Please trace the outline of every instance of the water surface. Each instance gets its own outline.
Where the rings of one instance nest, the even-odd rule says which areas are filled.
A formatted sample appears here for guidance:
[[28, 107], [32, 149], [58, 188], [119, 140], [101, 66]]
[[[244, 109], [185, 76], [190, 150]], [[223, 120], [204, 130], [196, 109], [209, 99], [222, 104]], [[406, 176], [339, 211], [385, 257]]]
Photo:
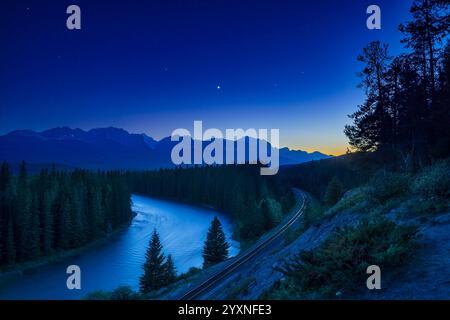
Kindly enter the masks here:
[[[145, 254], [153, 229], [157, 229], [166, 254], [172, 254], [178, 272], [185, 272], [191, 267], [201, 267], [202, 263], [201, 251], [209, 225], [215, 214], [220, 218], [227, 237], [231, 245], [230, 254], [235, 255], [238, 251], [239, 243], [230, 240], [231, 230], [231, 224], [226, 216], [210, 209], [145, 197], [132, 195], [133, 211], [137, 214], [128, 228], [104, 244], [88, 250], [79, 255], [67, 258], [60, 262], [54, 263], [28, 271], [22, 275], [13, 277], [0, 283], [0, 299], [78, 299], [90, 292], [97, 290], [112, 290], [120, 285], [128, 285], [137, 291]], [[68, 290], [66, 286], [66, 269], [68, 265], [77, 265], [81, 267], [82, 290]]]

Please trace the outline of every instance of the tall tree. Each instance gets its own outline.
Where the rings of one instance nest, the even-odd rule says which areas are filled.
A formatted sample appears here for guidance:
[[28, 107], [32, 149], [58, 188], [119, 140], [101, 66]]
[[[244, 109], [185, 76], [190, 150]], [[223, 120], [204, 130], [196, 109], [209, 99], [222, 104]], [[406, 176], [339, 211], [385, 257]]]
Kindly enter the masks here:
[[0, 173], [0, 265], [4, 258], [4, 248], [6, 229], [5, 223], [6, 219], [8, 202], [7, 196], [6, 194], [10, 179], [10, 175], [8, 166], [6, 162], [3, 162], [1, 166]]
[[164, 272], [164, 279], [166, 283], [166, 285], [173, 283], [176, 279], [176, 270], [174, 262], [171, 254], [169, 254], [165, 263], [164, 266], [165, 271]]
[[450, 4], [449, 0], [414, 0], [411, 9], [413, 20], [399, 26], [399, 28], [405, 35], [403, 41], [408, 47], [413, 49], [421, 61], [422, 67], [422, 75], [424, 79], [425, 88], [429, 91], [430, 101], [433, 102], [436, 96], [436, 69], [438, 56], [440, 55], [443, 41], [449, 33], [450, 29], [450, 17], [448, 9]]
[[229, 244], [228, 244], [220, 222], [218, 218], [214, 217], [212, 221], [207, 234], [207, 238], [205, 242], [202, 254], [204, 260], [203, 265], [204, 268], [208, 267], [212, 265], [223, 261], [228, 258], [228, 254]]
[[5, 238], [6, 239], [5, 244], [5, 249], [6, 251], [5, 256], [5, 260], [6, 264], [12, 264], [17, 261], [17, 257], [15, 239], [13, 223], [13, 220], [11, 216], [10, 216], [7, 223], [7, 232]]
[[339, 180], [337, 176], [334, 176], [329, 182], [325, 192], [324, 199], [325, 203], [329, 206], [331, 206], [337, 203], [342, 196], [344, 191], [344, 187], [340, 180]]
[[162, 251], [162, 247], [158, 233], [157, 233], [156, 228], [153, 232], [145, 257], [145, 262], [143, 266], [144, 272], [140, 279], [140, 291], [145, 294], [158, 289], [162, 288], [166, 283], [165, 274], [166, 268], [165, 263], [165, 259], [164, 255]]
[[15, 218], [16, 222], [17, 230], [15, 234], [17, 237], [17, 253], [19, 261], [24, 261], [33, 256], [33, 253], [29, 251], [30, 247], [30, 234], [35, 232], [32, 229], [31, 193], [30, 193], [28, 177], [25, 162], [21, 162], [18, 180], [17, 193], [17, 214]]
[[374, 41], [364, 48], [362, 54], [358, 56], [358, 61], [365, 63], [365, 67], [359, 74], [361, 81], [360, 86], [365, 89], [367, 97], [366, 101], [363, 105], [359, 106], [359, 110], [350, 116], [354, 121], [354, 126], [346, 126], [345, 132], [349, 139], [352, 146], [357, 149], [363, 151], [372, 151], [384, 146], [390, 141], [392, 124], [388, 109], [389, 105], [388, 103], [387, 74], [389, 63], [391, 59], [388, 53], [388, 46], [380, 43], [379, 41]]
[[[5, 162], [0, 169], [0, 244], [1, 248], [0, 265], [32, 260], [41, 256], [48, 256], [57, 251], [80, 247], [90, 241], [97, 239], [105, 235], [107, 225], [111, 225], [111, 231], [128, 222], [131, 217], [130, 204], [130, 196], [127, 177], [121, 173], [94, 173], [82, 170], [75, 170], [71, 173], [60, 172], [53, 168], [50, 173], [44, 168], [39, 175], [28, 175], [25, 164], [21, 164], [18, 176], [11, 176], [8, 166]], [[102, 198], [103, 189], [107, 190], [113, 183], [118, 191], [116, 197], [109, 196]], [[113, 207], [117, 208], [114, 217], [108, 214]], [[93, 216], [92, 221], [87, 218]], [[90, 231], [91, 226], [95, 232]], [[107, 195], [112, 194], [105, 191]]]

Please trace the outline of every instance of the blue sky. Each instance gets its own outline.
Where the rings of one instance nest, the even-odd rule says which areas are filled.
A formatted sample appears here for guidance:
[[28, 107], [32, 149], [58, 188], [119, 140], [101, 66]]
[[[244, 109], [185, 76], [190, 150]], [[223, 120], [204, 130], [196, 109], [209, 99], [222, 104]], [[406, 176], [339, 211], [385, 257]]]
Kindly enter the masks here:
[[[131, 132], [144, 132], [158, 139], [169, 135], [176, 127], [192, 128], [194, 120], [203, 120], [204, 127], [229, 128], [280, 128], [281, 145], [310, 151], [315, 150], [336, 154], [344, 152], [348, 143], [342, 131], [348, 117], [363, 100], [363, 92], [357, 88], [358, 80], [356, 73], [363, 67], [355, 60], [363, 46], [374, 39], [390, 43], [392, 55], [403, 51], [400, 41], [402, 36], [397, 30], [398, 24], [409, 19], [410, 0], [370, 1], [363, 0], [273, 1], [266, 0], [182, 1], [98, 1], [1, 1], [2, 25], [0, 31], [3, 47], [0, 53], [0, 134], [16, 129], [41, 130], [58, 126], [79, 127], [85, 129], [108, 126], [121, 127]], [[365, 9], [371, 4], [380, 5], [382, 12], [382, 30], [367, 30]], [[66, 9], [72, 3], [81, 7], [82, 30], [71, 31], [66, 28]]]

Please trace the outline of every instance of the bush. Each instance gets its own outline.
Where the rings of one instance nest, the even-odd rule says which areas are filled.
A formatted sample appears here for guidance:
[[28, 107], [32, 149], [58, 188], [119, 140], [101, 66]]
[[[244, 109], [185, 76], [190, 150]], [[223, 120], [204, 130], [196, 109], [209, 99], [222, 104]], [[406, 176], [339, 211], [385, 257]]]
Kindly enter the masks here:
[[275, 200], [271, 198], [266, 198], [261, 201], [260, 206], [259, 205], [264, 221], [264, 226], [265, 230], [269, 230], [275, 226], [282, 220], [283, 214], [281, 205]]
[[407, 194], [410, 179], [408, 175], [403, 173], [392, 172], [384, 170], [378, 170], [372, 177], [369, 183], [368, 194], [380, 202], [384, 203], [389, 200], [396, 197], [401, 197]]
[[366, 269], [369, 265], [378, 265], [383, 270], [401, 265], [409, 258], [415, 245], [414, 239], [418, 229], [410, 226], [401, 226], [382, 218], [376, 218], [372, 220], [365, 220], [353, 228], [347, 227], [340, 229], [318, 247], [311, 251], [302, 251], [279, 270], [284, 273], [288, 280], [273, 293], [274, 296], [289, 296], [294, 299], [303, 298], [309, 294], [317, 294], [321, 297], [334, 297], [338, 291], [344, 294], [353, 292], [360, 288], [365, 287]]
[[419, 173], [415, 179], [411, 189], [413, 193], [419, 195], [432, 198], [436, 197], [443, 198], [450, 198], [450, 161], [443, 161], [430, 166], [425, 168]]
[[421, 214], [431, 214], [444, 212], [448, 207], [448, 201], [441, 199], [421, 198], [416, 199], [412, 199], [406, 203], [406, 209], [408, 213]]
[[344, 187], [340, 180], [335, 176], [329, 182], [325, 192], [324, 201], [326, 205], [331, 206], [335, 205], [337, 203], [344, 193]]
[[193, 267], [192, 267], [186, 272], [181, 274], [177, 277], [177, 281], [180, 280], [187, 279], [195, 275], [200, 273], [202, 270], [201, 268]]
[[113, 291], [112, 292], [110, 296], [110, 300], [138, 300], [142, 297], [138, 293], [134, 291], [128, 286], [120, 286]]
[[99, 291], [94, 291], [87, 294], [83, 299], [86, 300], [110, 300], [111, 296], [111, 292], [104, 291], [102, 290], [97, 290]]
[[368, 194], [367, 188], [356, 188], [345, 193], [341, 199], [332, 207], [326, 211], [325, 215], [329, 216], [329, 217], [334, 215], [344, 210], [352, 212], [358, 212], [362, 211], [363, 212], [368, 211], [369, 206], [371, 209], [372, 204], [367, 198], [367, 192]]

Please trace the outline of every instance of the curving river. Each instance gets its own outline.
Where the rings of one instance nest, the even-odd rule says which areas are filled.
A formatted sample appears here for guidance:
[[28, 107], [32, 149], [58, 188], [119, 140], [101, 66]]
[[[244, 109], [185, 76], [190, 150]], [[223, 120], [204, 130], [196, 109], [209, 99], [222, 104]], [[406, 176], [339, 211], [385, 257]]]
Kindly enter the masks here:
[[[227, 217], [213, 210], [151, 198], [132, 195], [133, 211], [137, 214], [128, 228], [118, 234], [105, 244], [97, 246], [78, 255], [28, 271], [21, 275], [14, 276], [0, 283], [0, 299], [78, 299], [95, 290], [112, 290], [121, 285], [128, 285], [137, 290], [145, 254], [151, 234], [155, 227], [158, 231], [166, 254], [172, 253], [178, 273], [185, 272], [191, 267], [201, 267], [202, 263], [201, 251], [209, 225], [215, 214], [222, 223], [228, 240], [231, 244], [230, 255], [236, 255], [239, 250], [239, 244], [230, 239], [231, 231], [231, 224]], [[67, 290], [66, 285], [66, 269], [68, 265], [78, 265], [81, 269], [81, 290]]]

